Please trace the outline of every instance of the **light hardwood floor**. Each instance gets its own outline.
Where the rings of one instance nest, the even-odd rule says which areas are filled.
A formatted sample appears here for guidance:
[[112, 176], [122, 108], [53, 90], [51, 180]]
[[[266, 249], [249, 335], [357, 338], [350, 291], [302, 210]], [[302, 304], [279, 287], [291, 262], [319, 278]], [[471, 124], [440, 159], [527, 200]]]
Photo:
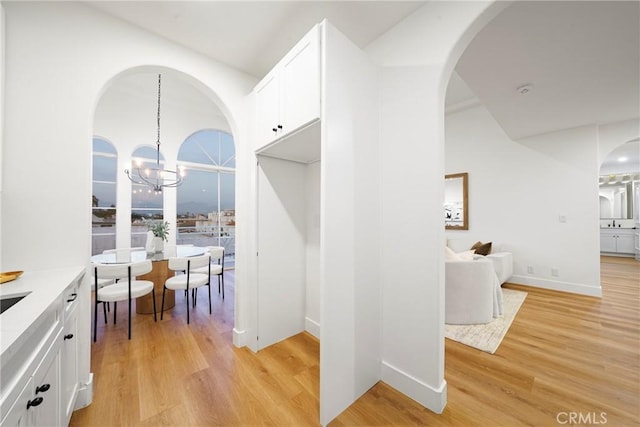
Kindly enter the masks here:
[[[640, 424], [639, 404], [640, 382], [640, 262], [625, 258], [603, 257], [601, 261], [603, 299], [508, 284], [510, 288], [526, 290], [529, 294], [497, 352], [491, 355], [445, 339], [448, 403], [442, 415], [434, 414], [383, 383], [376, 385], [332, 422], [331, 426], [447, 425], [452, 426], [546, 426], [569, 425], [570, 420], [614, 426], [635, 426]], [[209, 317], [204, 291], [200, 293], [197, 310], [187, 326], [183, 298], [177, 294], [177, 305], [163, 321], [153, 322], [152, 316], [135, 315], [131, 342], [126, 339], [126, 307], [118, 307], [119, 323], [105, 325], [100, 314], [97, 343], [92, 345], [92, 371], [94, 375], [94, 403], [86, 408], [73, 413], [71, 426], [126, 425], [157, 426], [234, 425], [318, 426], [319, 362], [319, 343], [306, 333], [298, 335], [255, 354], [248, 350], [234, 348], [232, 344], [233, 310], [233, 271], [227, 275], [227, 293], [225, 302], [213, 291], [214, 313]]]

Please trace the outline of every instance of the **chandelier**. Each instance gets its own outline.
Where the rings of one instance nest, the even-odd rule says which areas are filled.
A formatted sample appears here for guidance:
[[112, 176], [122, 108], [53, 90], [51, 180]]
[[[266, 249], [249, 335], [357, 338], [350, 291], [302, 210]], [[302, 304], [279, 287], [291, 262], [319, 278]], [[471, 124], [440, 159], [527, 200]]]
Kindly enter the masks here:
[[125, 172], [130, 180], [134, 183], [147, 186], [157, 194], [162, 192], [163, 188], [168, 187], [176, 187], [182, 184], [183, 178], [183, 171], [178, 172], [164, 169], [160, 167], [160, 112], [161, 90], [161, 76], [159, 73], [158, 78], [158, 96], [157, 119], [157, 138], [156, 145], [157, 151], [156, 166], [143, 166], [141, 161], [137, 161], [137, 165], [130, 170], [126, 168]]

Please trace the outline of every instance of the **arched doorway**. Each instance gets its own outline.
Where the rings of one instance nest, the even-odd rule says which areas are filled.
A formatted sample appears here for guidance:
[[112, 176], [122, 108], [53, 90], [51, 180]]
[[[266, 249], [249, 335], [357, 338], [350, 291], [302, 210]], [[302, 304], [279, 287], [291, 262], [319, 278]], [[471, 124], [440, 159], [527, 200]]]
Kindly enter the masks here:
[[[178, 228], [178, 203], [177, 188], [166, 188], [159, 194], [141, 193], [142, 187], [130, 182], [123, 170], [131, 168], [132, 158], [152, 159], [149, 150], [155, 153], [158, 128], [160, 128], [160, 161], [166, 169], [175, 170], [180, 162], [178, 154], [181, 146], [188, 137], [203, 129], [219, 129], [231, 138], [233, 131], [228, 112], [211, 89], [193, 77], [176, 70], [158, 66], [146, 66], [129, 69], [115, 76], [105, 85], [95, 107], [93, 125], [93, 134], [109, 140], [118, 152], [114, 186], [116, 190], [114, 208], [116, 212], [115, 229], [115, 248], [127, 248], [144, 246], [146, 231], [143, 219], [161, 219], [169, 223], [169, 245], [185, 244], [177, 240]], [[159, 127], [158, 121], [158, 74], [162, 75]], [[235, 321], [234, 299], [226, 298], [232, 318], [232, 325]], [[235, 204], [235, 186], [231, 186], [231, 190], [225, 192], [227, 198], [231, 198], [231, 203]], [[191, 163], [198, 159], [190, 158]]]

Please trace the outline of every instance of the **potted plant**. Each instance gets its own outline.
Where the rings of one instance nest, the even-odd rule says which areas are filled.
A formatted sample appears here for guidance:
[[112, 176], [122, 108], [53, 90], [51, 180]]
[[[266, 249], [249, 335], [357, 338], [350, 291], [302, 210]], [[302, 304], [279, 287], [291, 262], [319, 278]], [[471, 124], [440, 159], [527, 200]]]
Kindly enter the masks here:
[[154, 238], [154, 248], [155, 252], [162, 252], [164, 248], [164, 242], [168, 241], [169, 225], [169, 221], [155, 220], [145, 221], [145, 222], [149, 231], [153, 234]]

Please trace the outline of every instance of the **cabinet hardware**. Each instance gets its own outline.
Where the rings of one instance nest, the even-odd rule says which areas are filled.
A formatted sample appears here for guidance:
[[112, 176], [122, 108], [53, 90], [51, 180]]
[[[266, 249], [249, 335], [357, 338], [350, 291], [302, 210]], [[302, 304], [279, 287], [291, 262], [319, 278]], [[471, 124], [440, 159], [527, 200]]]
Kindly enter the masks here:
[[72, 339], [75, 336], [72, 334], [68, 334], [64, 336], [64, 340]]
[[277, 133], [277, 128], [272, 128], [272, 131], [275, 133]]
[[71, 298], [67, 299], [67, 302], [71, 302], [75, 301], [77, 297], [77, 293], [72, 293], [71, 296]]
[[277, 128], [281, 130], [282, 128], [283, 130], [283, 126], [281, 125], [277, 125]]
[[29, 409], [31, 407], [39, 406], [43, 401], [43, 399], [42, 397], [38, 397], [36, 398], [28, 401], [27, 405], [27, 409]]
[[38, 394], [40, 392], [45, 392], [49, 390], [50, 388], [50, 384], [44, 384], [41, 386], [36, 387], [36, 394]]

